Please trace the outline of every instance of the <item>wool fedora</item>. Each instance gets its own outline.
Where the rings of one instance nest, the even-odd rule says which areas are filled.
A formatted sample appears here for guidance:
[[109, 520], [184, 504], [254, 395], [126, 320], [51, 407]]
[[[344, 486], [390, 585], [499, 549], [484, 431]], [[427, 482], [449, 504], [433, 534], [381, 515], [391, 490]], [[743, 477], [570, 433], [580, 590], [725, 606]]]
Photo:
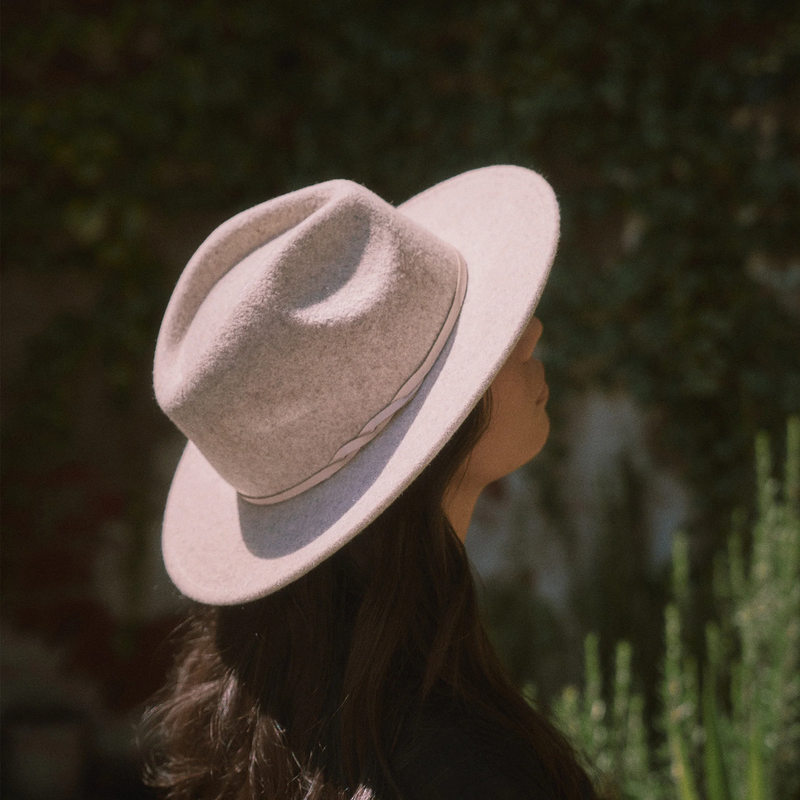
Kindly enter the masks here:
[[535, 172], [515, 166], [493, 166], [465, 173], [438, 184], [395, 208], [359, 184], [339, 179], [302, 189], [245, 210], [217, 228], [202, 244], [183, 271], [167, 307], [156, 347], [153, 381], [158, 404], [189, 440], [173, 478], [163, 519], [163, 555], [169, 575], [182, 593], [205, 604], [228, 605], [259, 599], [303, 575], [357, 535], [405, 489], [441, 449], [485, 392], [529, 322], [544, 286], [558, 241], [558, 207], [551, 186]]

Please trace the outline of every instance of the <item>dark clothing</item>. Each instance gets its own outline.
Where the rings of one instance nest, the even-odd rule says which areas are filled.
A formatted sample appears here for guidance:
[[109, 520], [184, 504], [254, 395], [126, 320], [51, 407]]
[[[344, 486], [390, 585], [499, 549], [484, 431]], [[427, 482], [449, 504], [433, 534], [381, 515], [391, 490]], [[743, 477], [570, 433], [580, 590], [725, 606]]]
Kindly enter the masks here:
[[[398, 782], [403, 791], [404, 800], [556, 800], [562, 795], [545, 775], [541, 765], [527, 763], [524, 770], [520, 768], [520, 758], [511, 754], [511, 748], [504, 747], [465, 717], [443, 716], [432, 717], [428, 715], [411, 731], [406, 732], [392, 758]], [[587, 786], [583, 796], [592, 797], [591, 788]]]
[[490, 798], [498, 800], [520, 800], [533, 797], [528, 786], [515, 779], [498, 759], [480, 748], [470, 732], [454, 724], [428, 727], [424, 735], [398, 752], [394, 760], [398, 779], [406, 800], [486, 800]]

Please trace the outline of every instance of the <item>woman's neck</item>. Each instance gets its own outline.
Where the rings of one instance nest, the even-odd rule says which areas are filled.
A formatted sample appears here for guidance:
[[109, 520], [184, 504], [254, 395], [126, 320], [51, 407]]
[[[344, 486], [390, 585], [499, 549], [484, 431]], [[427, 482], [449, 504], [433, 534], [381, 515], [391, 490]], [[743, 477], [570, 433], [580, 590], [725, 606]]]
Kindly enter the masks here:
[[475, 507], [483, 486], [468, 485], [463, 481], [457, 483], [445, 493], [442, 503], [443, 509], [456, 534], [461, 541], [465, 542], [468, 530]]

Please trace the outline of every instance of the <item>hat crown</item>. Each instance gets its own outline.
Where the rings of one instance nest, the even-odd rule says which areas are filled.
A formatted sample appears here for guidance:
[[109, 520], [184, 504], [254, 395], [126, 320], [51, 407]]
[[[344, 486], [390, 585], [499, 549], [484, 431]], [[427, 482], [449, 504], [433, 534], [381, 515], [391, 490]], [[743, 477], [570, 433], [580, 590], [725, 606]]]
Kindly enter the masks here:
[[271, 496], [290, 489], [316, 473], [382, 409], [426, 359], [454, 302], [458, 278], [458, 254], [447, 244], [366, 189], [350, 181], [333, 181], [304, 189], [246, 210], [215, 230], [192, 257], [178, 283], [166, 311], [156, 350], [154, 380], [157, 402], [225, 480], [246, 497]]

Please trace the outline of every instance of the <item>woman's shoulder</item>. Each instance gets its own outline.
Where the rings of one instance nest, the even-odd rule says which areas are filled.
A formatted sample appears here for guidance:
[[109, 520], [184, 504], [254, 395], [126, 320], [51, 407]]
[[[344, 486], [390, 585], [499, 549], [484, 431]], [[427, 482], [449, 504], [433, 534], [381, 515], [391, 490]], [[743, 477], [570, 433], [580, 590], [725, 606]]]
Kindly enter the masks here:
[[503, 742], [491, 734], [478, 722], [462, 714], [426, 713], [412, 725], [407, 726], [394, 753], [392, 760], [398, 782], [408, 800], [484, 800], [489, 797], [495, 800], [548, 800], [556, 797], [555, 791], [550, 791], [538, 781], [529, 779], [531, 772], [537, 773], [537, 765], [526, 764], [524, 769], [510, 742], [506, 748]]

